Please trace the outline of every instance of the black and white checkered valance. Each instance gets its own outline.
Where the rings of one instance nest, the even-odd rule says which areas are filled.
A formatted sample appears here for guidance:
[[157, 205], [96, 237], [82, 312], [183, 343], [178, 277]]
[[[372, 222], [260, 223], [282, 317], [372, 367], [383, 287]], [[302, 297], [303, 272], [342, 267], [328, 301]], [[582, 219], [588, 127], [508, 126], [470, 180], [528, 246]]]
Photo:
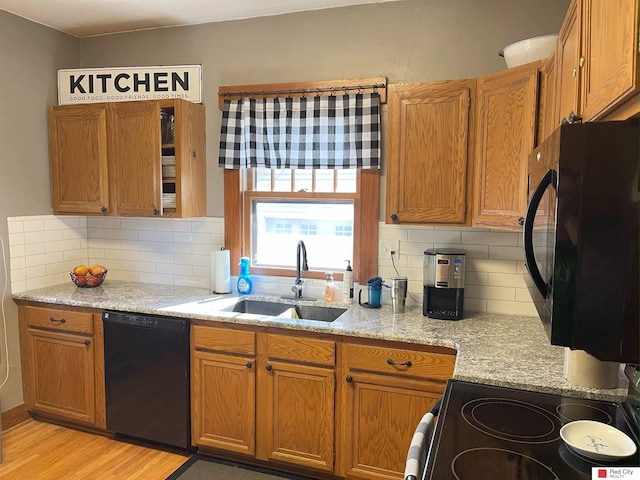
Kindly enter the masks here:
[[219, 156], [219, 166], [230, 169], [261, 167], [279, 169], [346, 169], [351, 168], [374, 169], [380, 167], [380, 99], [378, 93], [367, 93], [338, 96], [319, 96], [308, 98], [276, 98], [225, 100], [222, 115]]

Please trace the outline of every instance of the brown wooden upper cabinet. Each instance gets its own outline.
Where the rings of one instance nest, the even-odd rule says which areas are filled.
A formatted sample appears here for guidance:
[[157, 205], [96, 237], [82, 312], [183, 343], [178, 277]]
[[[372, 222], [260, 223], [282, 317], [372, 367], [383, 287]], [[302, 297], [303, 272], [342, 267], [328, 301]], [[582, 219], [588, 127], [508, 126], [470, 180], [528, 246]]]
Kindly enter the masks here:
[[470, 225], [470, 216], [467, 212], [467, 205], [470, 199], [469, 153], [472, 140], [471, 131], [472, 118], [471, 107], [475, 93], [475, 80], [461, 80], [420, 83], [395, 84], [388, 87], [388, 129], [386, 223], [454, 225]]
[[640, 81], [638, 67], [639, 50], [638, 13], [638, 0], [572, 0], [561, 28], [556, 56], [558, 77], [557, 90], [558, 114], [556, 126], [572, 112], [582, 117], [583, 121], [625, 119], [640, 113], [639, 91]]
[[[206, 215], [205, 117], [203, 105], [176, 99], [170, 100], [123, 102], [58, 106], [49, 107], [49, 133], [53, 208], [54, 214], [161, 216], [168, 217], [197, 217]], [[174, 136], [170, 143], [162, 143], [160, 114], [174, 118]], [[163, 169], [163, 158], [167, 164]]]
[[555, 50], [551, 56], [544, 60], [542, 64], [539, 81], [539, 96], [537, 126], [536, 143], [538, 145], [552, 133], [557, 126], [558, 108], [556, 92], [557, 85], [556, 56]]
[[538, 88], [538, 81], [540, 61], [528, 64], [495, 73], [477, 79], [477, 104], [475, 140], [476, 145], [473, 214], [472, 225], [505, 230], [521, 231], [526, 205], [526, 187], [528, 154], [534, 149], [536, 123]]

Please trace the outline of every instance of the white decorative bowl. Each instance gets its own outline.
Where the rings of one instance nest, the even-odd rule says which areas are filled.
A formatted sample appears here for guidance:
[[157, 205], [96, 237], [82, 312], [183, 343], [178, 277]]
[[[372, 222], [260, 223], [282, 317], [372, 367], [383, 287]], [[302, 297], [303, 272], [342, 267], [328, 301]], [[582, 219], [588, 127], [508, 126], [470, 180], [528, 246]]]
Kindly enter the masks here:
[[534, 37], [513, 43], [503, 48], [498, 54], [504, 58], [508, 68], [514, 67], [542, 59], [551, 55], [555, 48], [557, 38], [559, 34], [548, 34]]

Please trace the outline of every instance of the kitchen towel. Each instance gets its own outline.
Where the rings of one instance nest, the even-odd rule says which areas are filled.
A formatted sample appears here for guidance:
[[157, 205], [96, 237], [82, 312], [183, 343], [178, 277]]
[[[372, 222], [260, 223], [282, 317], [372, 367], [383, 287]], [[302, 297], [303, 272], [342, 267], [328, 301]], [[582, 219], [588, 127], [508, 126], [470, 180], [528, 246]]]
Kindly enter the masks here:
[[212, 252], [212, 256], [211, 260], [212, 270], [211, 274], [212, 276], [213, 289], [214, 293], [231, 293], [230, 252], [229, 250], [222, 249], [217, 251]]

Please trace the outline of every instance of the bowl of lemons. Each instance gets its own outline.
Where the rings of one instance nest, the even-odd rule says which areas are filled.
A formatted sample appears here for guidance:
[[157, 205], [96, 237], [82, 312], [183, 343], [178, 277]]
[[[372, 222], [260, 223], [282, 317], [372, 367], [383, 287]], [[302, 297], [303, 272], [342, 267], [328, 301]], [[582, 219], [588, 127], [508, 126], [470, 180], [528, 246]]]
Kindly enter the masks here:
[[90, 266], [82, 265], [76, 266], [70, 274], [72, 280], [75, 285], [82, 288], [99, 287], [104, 281], [107, 274], [107, 268], [99, 264], [94, 264]]

